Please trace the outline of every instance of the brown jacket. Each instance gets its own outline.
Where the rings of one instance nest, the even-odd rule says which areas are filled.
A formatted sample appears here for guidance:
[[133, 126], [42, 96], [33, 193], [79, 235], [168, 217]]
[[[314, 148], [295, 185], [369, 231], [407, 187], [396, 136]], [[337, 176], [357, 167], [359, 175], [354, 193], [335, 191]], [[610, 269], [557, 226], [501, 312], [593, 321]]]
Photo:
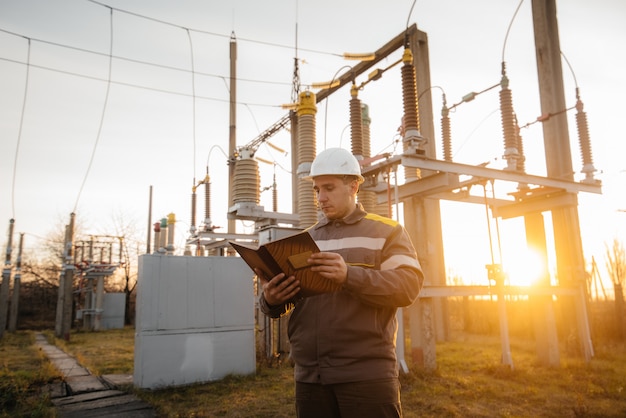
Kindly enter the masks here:
[[411, 241], [404, 228], [393, 220], [364, 212], [360, 206], [344, 220], [329, 221], [325, 218], [308, 230], [322, 251], [330, 251], [340, 253], [348, 265], [347, 279], [341, 291], [304, 298], [282, 306], [269, 306], [261, 295], [260, 304], [263, 313], [273, 317], [278, 317], [293, 308], [289, 320], [288, 333], [291, 345], [291, 355], [295, 363], [295, 380], [302, 382], [329, 384], [368, 380], [397, 376], [395, 348], [397, 327], [396, 312], [398, 307], [409, 306], [417, 298], [423, 282], [423, 274]]

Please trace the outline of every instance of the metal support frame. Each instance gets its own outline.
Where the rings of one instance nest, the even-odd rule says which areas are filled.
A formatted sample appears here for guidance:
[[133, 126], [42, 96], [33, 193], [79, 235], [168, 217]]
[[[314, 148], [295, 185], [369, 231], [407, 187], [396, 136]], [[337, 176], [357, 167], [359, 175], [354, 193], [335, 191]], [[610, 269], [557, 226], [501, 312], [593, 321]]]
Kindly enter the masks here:
[[[436, 174], [426, 176], [421, 179], [403, 184], [399, 186], [399, 196], [401, 200], [416, 194], [426, 197], [456, 200], [450, 195], [445, 195], [468, 185], [480, 183], [491, 180], [496, 180], [528, 185], [534, 185], [568, 193], [586, 192], [600, 194], [602, 192], [600, 183], [586, 183], [540, 176], [485, 167], [428, 158], [420, 155], [408, 155], [404, 154], [391, 157], [385, 160], [362, 169], [363, 176], [368, 180], [377, 177], [379, 173], [386, 172], [394, 166], [401, 165], [406, 167], [432, 171]], [[379, 184], [370, 180], [361, 187], [368, 190], [374, 190], [377, 194], [386, 199], [386, 190]], [[470, 176], [471, 180], [460, 182], [460, 176]], [[502, 200], [499, 204], [515, 203], [515, 200]], [[519, 197], [517, 201], [522, 201], [523, 197]], [[484, 204], [484, 200], [480, 199], [480, 203]]]
[[419, 298], [439, 298], [473, 296], [483, 296], [487, 297], [503, 295], [512, 296], [560, 296], [573, 297], [575, 301], [576, 315], [576, 321], [578, 326], [581, 330], [580, 334], [582, 335], [581, 342], [583, 349], [583, 355], [586, 362], [590, 361], [594, 354], [588, 315], [585, 299], [585, 290], [583, 286], [532, 286], [528, 287], [520, 286], [482, 286], [476, 285], [474, 286], [424, 286], [420, 293]]

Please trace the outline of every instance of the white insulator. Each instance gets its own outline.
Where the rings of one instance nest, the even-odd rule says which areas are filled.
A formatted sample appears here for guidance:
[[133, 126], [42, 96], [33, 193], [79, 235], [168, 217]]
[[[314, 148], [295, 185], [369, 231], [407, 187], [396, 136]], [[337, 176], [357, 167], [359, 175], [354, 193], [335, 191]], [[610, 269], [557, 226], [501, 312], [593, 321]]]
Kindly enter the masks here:
[[167, 246], [165, 247], [168, 254], [173, 254], [175, 249], [174, 243], [175, 235], [175, 225], [176, 219], [174, 213], [170, 213], [167, 218]]
[[165, 249], [167, 245], [168, 234], [167, 223], [167, 219], [162, 217], [161, 221], [161, 225], [160, 229], [161, 229], [160, 235], [159, 250], [158, 248], [159, 253], [165, 253]]
[[159, 251], [158, 250], [160, 245], [160, 230], [155, 230], [154, 234], [154, 238], [153, 247], [155, 253]]
[[233, 203], [250, 202], [258, 204], [260, 200], [260, 183], [258, 163], [257, 161], [251, 158], [245, 158], [236, 161], [234, 170], [233, 189]]
[[307, 177], [310, 173], [312, 163], [310, 162], [305, 162], [298, 165], [296, 172], [298, 178], [302, 178]]
[[509, 147], [511, 148], [505, 148], [503, 156], [503, 159], [506, 161], [507, 165], [503, 170], [510, 171], [518, 171], [518, 164], [517, 164], [519, 157], [519, 153], [517, 148]]

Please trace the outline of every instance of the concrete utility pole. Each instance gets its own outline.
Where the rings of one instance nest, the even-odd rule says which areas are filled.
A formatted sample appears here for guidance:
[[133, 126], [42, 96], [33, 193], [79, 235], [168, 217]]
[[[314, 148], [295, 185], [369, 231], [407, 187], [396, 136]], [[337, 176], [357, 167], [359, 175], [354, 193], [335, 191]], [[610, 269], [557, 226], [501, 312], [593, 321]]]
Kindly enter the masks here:
[[[440, 205], [438, 200], [414, 196], [404, 201], [404, 224], [410, 236], [421, 238], [414, 242], [426, 280], [425, 285], [445, 285], [446, 278], [441, 227]], [[410, 318], [411, 353], [414, 364], [418, 364], [428, 370], [434, 370], [436, 366], [436, 354], [435, 345], [437, 339], [446, 340], [447, 317], [441, 298], [421, 298], [409, 308]], [[410, 34], [409, 42], [416, 71], [417, 92], [423, 94], [419, 101], [419, 114], [420, 134], [425, 138], [435, 138], [434, 120], [432, 106], [429, 55], [427, 34], [414, 29]], [[432, 158], [436, 157], [435, 141], [428, 141], [425, 145], [425, 156]], [[422, 169], [422, 178], [433, 174]]]
[[[237, 105], [236, 84], [237, 86], [236, 77], [237, 45], [235, 34], [236, 33], [232, 32], [230, 42], [230, 103], [229, 126], [229, 145], [228, 154], [231, 156], [236, 149], [236, 109]], [[235, 161], [229, 161], [229, 177], [228, 208], [232, 207], [234, 204], [234, 197], [233, 182], [235, 171]], [[230, 234], [236, 233], [236, 219], [228, 219], [228, 223], [227, 232]]]
[[18, 255], [16, 261], [16, 273], [14, 279], [13, 290], [11, 302], [9, 325], [9, 332], [15, 332], [17, 327], [17, 322], [19, 310], [19, 299], [21, 283], [21, 263], [23, 247], [23, 243], [24, 233], [21, 233], [19, 242], [18, 251]]
[[[93, 295], [94, 285], [93, 280], [87, 277], [87, 284], [85, 290], [85, 295], [83, 315], [83, 329], [89, 331], [93, 330], [93, 319], [94, 315], [93, 308]], [[90, 239], [88, 247], [88, 254], [85, 260], [90, 266], [94, 260], [94, 239], [93, 235]]]
[[151, 252], [151, 245], [152, 215], [153, 187], [154, 186], [150, 185], [149, 190], [149, 196], [148, 219], [147, 231], [146, 250], [146, 254], [150, 254]]
[[[528, 297], [532, 307], [531, 308], [539, 362], [545, 366], [558, 367], [560, 363], [560, 359], [556, 321], [554, 313], [552, 295], [533, 295]], [[526, 238], [529, 247], [535, 248], [542, 258], [542, 269], [540, 278], [538, 284], [545, 286], [550, 286], [550, 275], [548, 267], [548, 254], [544, 220], [542, 212], [524, 214]]]
[[63, 338], [69, 342], [72, 319], [73, 286], [74, 272], [75, 267], [73, 263], [73, 244], [75, 220], [75, 214], [71, 213], [70, 218], [70, 222], [66, 229], [63, 271], [60, 278], [55, 327], [55, 335], [59, 338]]
[[[63, 307], [64, 295], [65, 267], [64, 263], [59, 277], [59, 282], [57, 300], [55, 322], [55, 335], [57, 338], [61, 338], [63, 334]], [[65, 229], [65, 234], [64, 243], [68, 242], [67, 241], [68, 233], [68, 227], [66, 224]]]
[[7, 324], [8, 302], [11, 274], [11, 263], [12, 243], [12, 239], [14, 227], [14, 219], [10, 219], [9, 226], [9, 233], [4, 266], [2, 274], [2, 282], [0, 286], [0, 338], [2, 338]]
[[[555, 0], [532, 0], [532, 8], [541, 109], [542, 114], [555, 115], [543, 123], [545, 158], [546, 156], [547, 177], [573, 181], [573, 170], [566, 113], [560, 111], [566, 108], [562, 71], [560, 44]], [[556, 253], [557, 273], [560, 285], [581, 286], [585, 284], [585, 270], [577, 205], [572, 205], [551, 209]], [[573, 303], [566, 313], [566, 317], [578, 319], [576, 325], [572, 324], [571, 330], [578, 328], [578, 333], [567, 333], [579, 336], [581, 349], [588, 362], [593, 355], [588, 325], [584, 319], [577, 316]]]

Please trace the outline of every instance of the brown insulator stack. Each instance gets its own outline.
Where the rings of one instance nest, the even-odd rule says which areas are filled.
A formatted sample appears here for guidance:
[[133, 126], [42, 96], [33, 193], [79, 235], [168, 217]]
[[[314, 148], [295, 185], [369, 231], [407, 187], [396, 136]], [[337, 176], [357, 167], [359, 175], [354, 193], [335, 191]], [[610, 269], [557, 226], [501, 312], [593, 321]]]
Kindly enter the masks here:
[[211, 211], [211, 181], [208, 173], [203, 181], [205, 189], [205, 209], [204, 226], [205, 230], [212, 230]]
[[[413, 62], [413, 55], [410, 49], [406, 48], [402, 56], [403, 66], [401, 70], [403, 98], [403, 107], [404, 113], [402, 126], [403, 138], [403, 151], [406, 153], [415, 153], [417, 147], [422, 138], [420, 132], [416, 72]], [[419, 169], [405, 169], [405, 180], [414, 180], [419, 178]]]
[[[370, 129], [371, 119], [369, 115], [369, 109], [367, 105], [361, 103], [361, 112], [363, 147], [362, 155], [365, 160], [371, 157], [371, 142]], [[363, 206], [365, 210], [370, 213], [377, 213], [377, 208], [376, 206], [377, 200], [375, 192], [368, 190], [364, 190], [360, 189], [358, 193], [358, 200]]]
[[518, 152], [517, 167], [517, 171], [524, 173], [526, 172], [525, 167], [525, 158], [523, 142], [523, 138], [522, 138], [517, 117], [515, 117], [516, 137], [516, 141]]
[[515, 114], [513, 109], [512, 96], [512, 92], [508, 87], [509, 81], [504, 72], [501, 80], [500, 101], [501, 120], [504, 142], [504, 153], [503, 157], [507, 163], [506, 170], [519, 171], [518, 162], [520, 156], [518, 142], [519, 137]]
[[276, 175], [275, 172], [273, 176], [272, 193], [272, 207], [274, 212], [278, 212], [278, 199], [277, 190]]
[[351, 142], [351, 150], [353, 155], [359, 160], [361, 160], [363, 156], [363, 128], [362, 123], [361, 102], [358, 98], [358, 89], [355, 83], [353, 83], [351, 89], [350, 112]]
[[367, 158], [371, 157], [371, 136], [370, 131], [371, 119], [369, 113], [369, 108], [367, 104], [362, 103], [361, 106], [362, 133], [363, 141], [363, 157]]
[[197, 202], [196, 187], [195, 184], [192, 188], [191, 203], [191, 226], [190, 231], [193, 235], [196, 229], [196, 208]]
[[442, 116], [441, 123], [442, 133], [443, 155], [444, 160], [451, 162], [452, 160], [452, 153], [451, 126], [449, 114], [449, 109], [444, 101], [444, 104], [442, 110]]
[[583, 166], [582, 171], [585, 175], [584, 182], [595, 182], [594, 173], [596, 170], [594, 166], [593, 161], [588, 125], [586, 113], [584, 110], [583, 102], [578, 98], [576, 105], [577, 112], [576, 115], [576, 121], [579, 139], [579, 143]]
[[299, 101], [297, 110], [298, 122], [297, 142], [298, 180], [298, 204], [299, 226], [303, 229], [314, 224], [317, 220], [317, 206], [316, 197], [310, 181], [303, 178], [307, 176], [310, 171], [310, 167], [316, 155], [316, 99], [315, 94], [309, 91], [305, 91], [299, 94]]

